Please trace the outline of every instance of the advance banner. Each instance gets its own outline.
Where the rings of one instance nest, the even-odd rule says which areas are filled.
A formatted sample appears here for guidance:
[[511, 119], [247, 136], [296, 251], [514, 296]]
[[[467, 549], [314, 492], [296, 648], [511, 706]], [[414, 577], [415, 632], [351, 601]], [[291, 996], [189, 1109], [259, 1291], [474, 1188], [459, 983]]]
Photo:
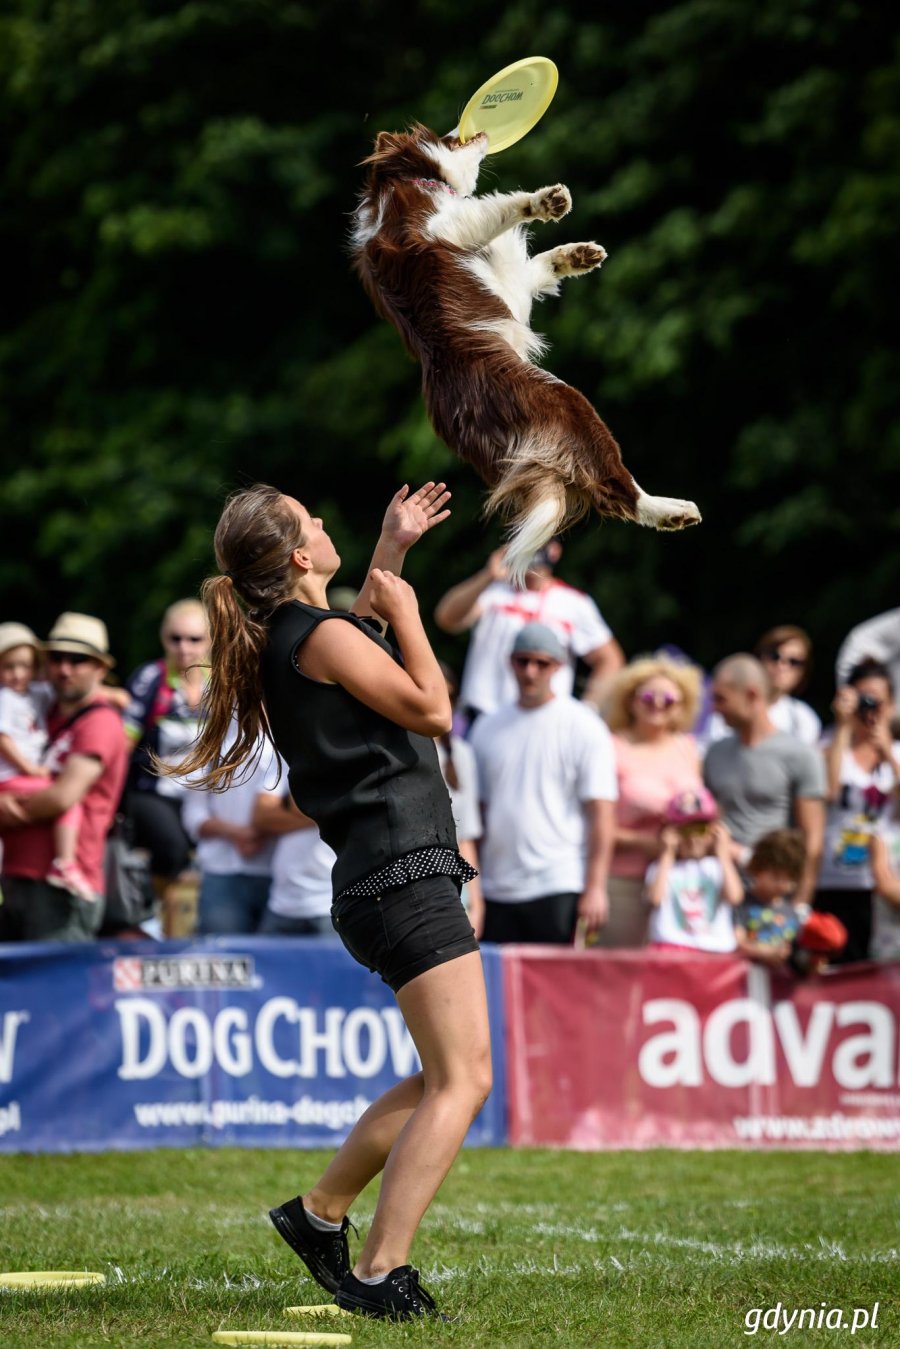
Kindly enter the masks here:
[[585, 1149], [652, 1147], [779, 1147], [900, 1150], [900, 1080], [898, 1076], [898, 1020], [900, 1016], [900, 964], [852, 966], [804, 981], [777, 976], [737, 958], [668, 952], [579, 952], [518, 946], [505, 948], [510, 1141], [515, 1145], [551, 1145]]
[[[203, 1144], [263, 1147], [330, 1147], [339, 1144], [371, 1101], [421, 1065], [390, 989], [351, 959], [337, 939], [242, 937], [188, 942], [0, 945], [0, 1152], [51, 1152], [120, 1150]], [[506, 1142], [502, 987], [498, 952], [484, 951], [497, 1085], [466, 1140], [481, 1146]]]

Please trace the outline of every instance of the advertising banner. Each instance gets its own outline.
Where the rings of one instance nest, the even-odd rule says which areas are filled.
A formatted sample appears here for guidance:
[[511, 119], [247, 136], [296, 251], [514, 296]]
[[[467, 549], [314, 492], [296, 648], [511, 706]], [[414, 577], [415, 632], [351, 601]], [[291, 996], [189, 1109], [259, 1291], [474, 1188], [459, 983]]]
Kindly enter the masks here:
[[[65, 1152], [204, 1144], [264, 1147], [332, 1147], [340, 1142], [372, 1100], [421, 1065], [390, 989], [349, 957], [338, 940], [244, 937], [161, 943], [101, 943], [83, 946], [39, 944], [0, 946], [0, 1152]], [[493, 1146], [505, 1142], [503, 1001], [498, 952], [484, 951], [497, 1085], [469, 1133], [469, 1143]]]
[[898, 1019], [900, 1015], [900, 964], [853, 966], [804, 981], [775, 975], [734, 957], [646, 951], [632, 953], [559, 951], [518, 946], [505, 948], [510, 1141], [517, 1145], [552, 1145], [588, 1149], [660, 1146], [701, 1147], [900, 1148], [900, 1081], [898, 1077]]

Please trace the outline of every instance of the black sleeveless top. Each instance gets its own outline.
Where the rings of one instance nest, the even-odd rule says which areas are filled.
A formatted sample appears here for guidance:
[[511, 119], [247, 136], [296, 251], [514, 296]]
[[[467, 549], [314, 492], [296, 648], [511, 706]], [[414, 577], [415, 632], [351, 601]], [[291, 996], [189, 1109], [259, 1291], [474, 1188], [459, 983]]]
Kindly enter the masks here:
[[[396, 659], [396, 651], [364, 620], [350, 613], [318, 609], [295, 600], [278, 608], [268, 622], [269, 640], [260, 662], [265, 706], [276, 747], [288, 765], [290, 793], [298, 806], [318, 824], [321, 835], [338, 856], [331, 877], [336, 897], [350, 889], [363, 894], [369, 888], [360, 883], [389, 868], [399, 884], [406, 883], [394, 864], [412, 853], [435, 849], [456, 859], [469, 876], [476, 874], [458, 857], [456, 831], [433, 740], [405, 729], [363, 704], [340, 686], [314, 680], [296, 669], [295, 653], [321, 620], [349, 622]], [[451, 864], [438, 866], [426, 874], [465, 874]]]

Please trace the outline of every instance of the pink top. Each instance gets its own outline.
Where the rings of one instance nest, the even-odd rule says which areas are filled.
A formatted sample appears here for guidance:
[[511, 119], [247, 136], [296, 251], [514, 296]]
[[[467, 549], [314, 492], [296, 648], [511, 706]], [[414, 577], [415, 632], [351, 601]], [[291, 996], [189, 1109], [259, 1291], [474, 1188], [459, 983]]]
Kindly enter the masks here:
[[[105, 841], [121, 796], [128, 764], [127, 744], [120, 712], [99, 697], [89, 710], [73, 720], [70, 728], [54, 709], [48, 720], [51, 742], [45, 757], [45, 765], [52, 776], [57, 776], [70, 754], [82, 755], [100, 761], [103, 771], [81, 800], [82, 814], [75, 860], [94, 890], [101, 894], [104, 889], [103, 868]], [[53, 859], [53, 820], [9, 831], [4, 837], [3, 873], [13, 876], [39, 879], [44, 878]]]
[[[702, 786], [698, 749], [692, 735], [677, 733], [658, 743], [635, 743], [616, 733], [613, 737], [619, 792], [616, 813], [617, 824], [623, 828], [640, 831], [654, 838], [658, 837], [665, 808], [675, 793]], [[611, 875], [642, 878], [651, 859], [645, 851], [616, 845], [611, 866]]]

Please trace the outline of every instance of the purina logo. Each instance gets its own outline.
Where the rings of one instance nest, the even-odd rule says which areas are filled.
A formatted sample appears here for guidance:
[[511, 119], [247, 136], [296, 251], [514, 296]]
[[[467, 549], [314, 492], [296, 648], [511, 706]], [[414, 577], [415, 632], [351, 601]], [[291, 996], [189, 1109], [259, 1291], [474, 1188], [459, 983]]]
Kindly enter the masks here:
[[522, 100], [524, 90], [518, 89], [509, 89], [490, 93], [485, 96], [480, 106], [483, 108], [489, 108], [498, 104]]
[[177, 991], [201, 989], [250, 989], [256, 986], [253, 958], [245, 956], [217, 955], [218, 956], [134, 957], [115, 959], [113, 966], [113, 987], [118, 992]]

